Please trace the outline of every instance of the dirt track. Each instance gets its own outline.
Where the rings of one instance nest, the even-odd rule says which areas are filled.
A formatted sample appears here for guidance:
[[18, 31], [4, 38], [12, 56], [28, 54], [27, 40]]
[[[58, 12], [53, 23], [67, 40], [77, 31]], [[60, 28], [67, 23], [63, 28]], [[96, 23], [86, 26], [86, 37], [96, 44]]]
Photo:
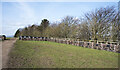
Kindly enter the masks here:
[[7, 68], [7, 64], [9, 57], [8, 55], [11, 49], [16, 41], [16, 39], [9, 39], [11, 40], [6, 40], [2, 42], [2, 68]]

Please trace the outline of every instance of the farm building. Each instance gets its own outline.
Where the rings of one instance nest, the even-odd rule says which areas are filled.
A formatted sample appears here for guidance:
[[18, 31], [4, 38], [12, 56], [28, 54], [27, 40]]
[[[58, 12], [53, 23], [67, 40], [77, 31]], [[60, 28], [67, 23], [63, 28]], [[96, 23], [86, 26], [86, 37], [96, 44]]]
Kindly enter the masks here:
[[4, 35], [0, 35], [0, 40], [6, 40], [6, 36]]

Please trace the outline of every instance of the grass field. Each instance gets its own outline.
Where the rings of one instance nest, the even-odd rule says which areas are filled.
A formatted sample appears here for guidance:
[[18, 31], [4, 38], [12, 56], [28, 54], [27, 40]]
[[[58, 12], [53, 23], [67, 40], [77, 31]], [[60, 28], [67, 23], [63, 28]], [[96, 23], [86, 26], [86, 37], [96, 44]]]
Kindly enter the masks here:
[[86, 48], [70, 45], [57, 43], [53, 42], [43, 41], [17, 41], [14, 46], [11, 53], [8, 55], [10, 55], [10, 59], [8, 65], [9, 67], [22, 68], [54, 68], [117, 68], [118, 66], [118, 53], [110, 52], [102, 50], [98, 50]]

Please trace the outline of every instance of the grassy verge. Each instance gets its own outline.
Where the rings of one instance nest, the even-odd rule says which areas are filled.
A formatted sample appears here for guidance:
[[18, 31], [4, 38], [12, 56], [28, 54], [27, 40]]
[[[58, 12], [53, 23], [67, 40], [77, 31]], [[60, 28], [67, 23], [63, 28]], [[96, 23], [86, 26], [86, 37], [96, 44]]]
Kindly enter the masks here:
[[13, 38], [14, 37], [6, 37], [7, 40], [9, 40]]
[[110, 52], [102, 50], [98, 50], [86, 48], [70, 45], [57, 43], [53, 42], [43, 41], [17, 41], [14, 46], [11, 53], [10, 54], [10, 59], [8, 65], [9, 67], [22, 68], [54, 68], [117, 68], [118, 66], [118, 53]]

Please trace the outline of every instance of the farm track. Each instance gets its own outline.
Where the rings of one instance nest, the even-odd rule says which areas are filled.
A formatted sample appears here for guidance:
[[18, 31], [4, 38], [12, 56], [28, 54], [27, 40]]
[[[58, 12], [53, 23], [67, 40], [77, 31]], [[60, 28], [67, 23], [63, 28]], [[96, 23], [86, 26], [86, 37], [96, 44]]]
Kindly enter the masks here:
[[[2, 44], [1, 48], [2, 46], [2, 68], [7, 68], [7, 66], [8, 68], [7, 63], [9, 59], [9, 53], [11, 50], [11, 49], [16, 41], [18, 39], [12, 38], [13, 39], [3, 41]], [[1, 55], [0, 54], [0, 56], [1, 56]]]

